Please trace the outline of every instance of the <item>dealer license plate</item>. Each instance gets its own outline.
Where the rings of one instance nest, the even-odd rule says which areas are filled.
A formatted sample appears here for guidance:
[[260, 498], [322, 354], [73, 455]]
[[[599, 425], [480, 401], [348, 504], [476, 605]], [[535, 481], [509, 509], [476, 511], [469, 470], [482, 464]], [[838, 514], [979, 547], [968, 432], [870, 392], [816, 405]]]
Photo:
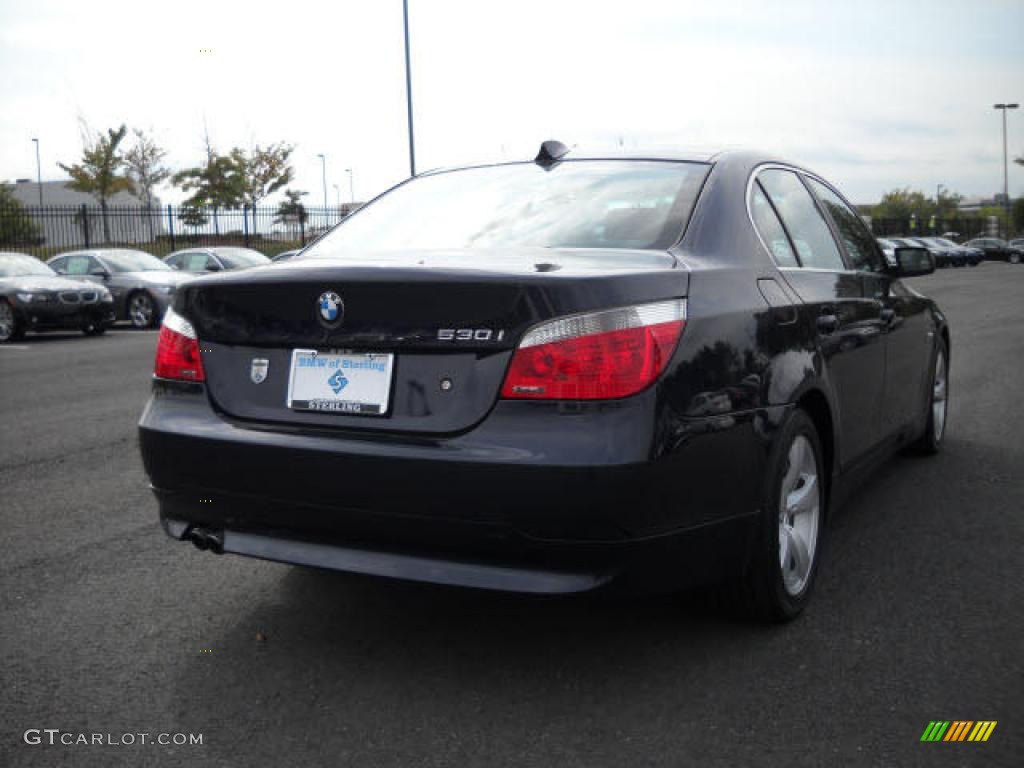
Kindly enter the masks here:
[[388, 410], [392, 377], [393, 355], [380, 353], [355, 353], [325, 352], [307, 349], [295, 349], [292, 354], [287, 400], [287, 405], [290, 409], [302, 411], [317, 411], [369, 415], [384, 415]]

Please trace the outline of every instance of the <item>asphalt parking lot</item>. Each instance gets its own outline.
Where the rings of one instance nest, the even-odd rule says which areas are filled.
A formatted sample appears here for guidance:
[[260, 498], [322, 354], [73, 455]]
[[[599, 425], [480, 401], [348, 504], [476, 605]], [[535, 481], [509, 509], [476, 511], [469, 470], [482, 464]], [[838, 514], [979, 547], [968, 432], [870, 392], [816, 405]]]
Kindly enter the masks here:
[[[879, 470], [834, 520], [829, 550], [815, 600], [804, 617], [786, 626], [763, 627], [664, 598], [543, 599], [391, 583], [206, 553], [164, 538], [140, 463], [134, 429], [148, 391], [156, 334], [122, 329], [92, 340], [77, 334], [39, 335], [0, 349], [0, 685], [0, 765], [342, 765], [633, 766], [646, 765], [1017, 765], [1024, 748], [1024, 385], [1024, 268], [988, 262], [975, 269], [945, 270], [912, 283], [939, 301], [952, 326], [952, 399], [947, 446], [935, 460], [899, 455]], [[201, 746], [24, 744], [25, 730], [48, 728], [78, 734], [202, 733]], [[921, 733], [935, 719], [999, 721], [988, 743], [920, 743]]]

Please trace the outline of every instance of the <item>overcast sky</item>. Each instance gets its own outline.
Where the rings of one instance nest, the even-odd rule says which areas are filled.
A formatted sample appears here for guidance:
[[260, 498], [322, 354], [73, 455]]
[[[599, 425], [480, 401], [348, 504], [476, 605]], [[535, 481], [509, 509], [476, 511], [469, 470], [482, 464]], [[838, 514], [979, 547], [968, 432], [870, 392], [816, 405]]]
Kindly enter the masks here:
[[[594, 148], [667, 143], [710, 148], [738, 146], [767, 149], [808, 165], [836, 183], [857, 203], [874, 202], [887, 189], [907, 185], [933, 193], [938, 183], [966, 195], [989, 195], [1002, 189], [1002, 130], [993, 102], [1024, 102], [1024, 2], [1017, 0], [798, 2], [534, 0], [409, 0], [418, 169], [478, 160], [530, 157], [545, 137]], [[366, 199], [408, 175], [401, 0], [245, 3], [175, 1], [168, 3], [50, 0], [0, 0], [0, 180], [35, 176], [34, 136], [41, 140], [43, 179], [66, 178], [55, 163], [76, 161], [80, 150], [79, 117], [97, 130], [122, 123], [153, 131], [175, 169], [200, 163], [204, 120], [217, 149], [283, 140], [294, 144], [295, 187], [309, 191], [309, 203], [322, 202], [319, 153], [326, 154], [329, 203], [348, 199], [347, 168], [353, 168], [357, 199]], [[1010, 158], [1024, 154], [1023, 108], [1008, 115]], [[1010, 165], [1011, 195], [1024, 195], [1024, 167]], [[181, 194], [164, 189], [163, 199], [177, 202]]]

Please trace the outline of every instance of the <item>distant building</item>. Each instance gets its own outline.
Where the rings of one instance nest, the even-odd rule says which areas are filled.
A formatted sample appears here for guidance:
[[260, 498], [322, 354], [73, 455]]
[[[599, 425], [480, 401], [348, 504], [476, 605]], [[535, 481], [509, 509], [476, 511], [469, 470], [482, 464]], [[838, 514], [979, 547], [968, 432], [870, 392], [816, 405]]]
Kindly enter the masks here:
[[[27, 213], [39, 227], [46, 245], [55, 245], [63, 247], [78, 247], [86, 244], [86, 225], [88, 229], [88, 242], [93, 245], [103, 244], [104, 230], [98, 201], [90, 195], [71, 189], [66, 181], [48, 181], [42, 183], [42, 209], [38, 208], [40, 184], [30, 180], [18, 179], [13, 186], [12, 196], [24, 206]], [[108, 201], [107, 225], [112, 243], [131, 244], [152, 242], [166, 231], [159, 199], [155, 197], [152, 212], [145, 211], [140, 200], [129, 192], [122, 191], [112, 196]], [[87, 209], [84, 222], [81, 213], [83, 204]]]
[[977, 212], [986, 207], [1003, 207], [1006, 199], [1002, 193], [998, 193], [991, 197], [985, 198], [978, 196], [962, 197], [958, 204], [958, 211], [965, 213]]

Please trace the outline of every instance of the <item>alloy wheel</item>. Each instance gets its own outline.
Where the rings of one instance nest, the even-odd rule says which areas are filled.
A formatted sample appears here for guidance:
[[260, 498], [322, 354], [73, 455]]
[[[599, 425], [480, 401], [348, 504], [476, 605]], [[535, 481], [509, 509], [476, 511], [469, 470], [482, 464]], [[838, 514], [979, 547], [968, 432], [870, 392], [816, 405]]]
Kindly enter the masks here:
[[7, 341], [14, 335], [15, 320], [12, 308], [6, 301], [0, 300], [0, 341]]
[[139, 328], [148, 328], [152, 324], [154, 313], [154, 309], [153, 302], [149, 295], [144, 293], [137, 293], [131, 298], [129, 308], [129, 317], [134, 327]]
[[821, 505], [821, 488], [816, 460], [811, 442], [802, 434], [796, 436], [791, 445], [787, 457], [787, 469], [781, 484], [778, 525], [780, 565], [785, 589], [790, 596], [797, 596], [804, 590], [813, 567], [817, 544]]
[[943, 436], [947, 410], [947, 395], [948, 391], [947, 382], [948, 373], [946, 365], [944, 351], [940, 348], [937, 352], [936, 357], [932, 397], [932, 418], [935, 443], [940, 442]]

